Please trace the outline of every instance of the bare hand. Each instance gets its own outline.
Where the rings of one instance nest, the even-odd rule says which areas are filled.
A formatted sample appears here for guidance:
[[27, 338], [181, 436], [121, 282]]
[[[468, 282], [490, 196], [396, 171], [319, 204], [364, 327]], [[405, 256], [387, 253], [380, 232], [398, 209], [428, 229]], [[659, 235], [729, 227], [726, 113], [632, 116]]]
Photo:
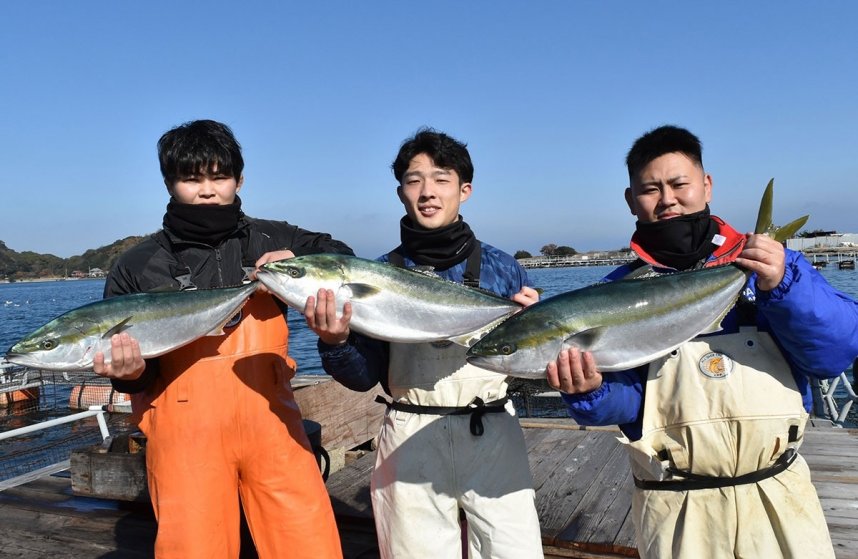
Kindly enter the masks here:
[[316, 333], [323, 342], [329, 345], [338, 345], [344, 343], [348, 338], [350, 331], [349, 325], [352, 312], [351, 302], [344, 303], [343, 314], [339, 319], [336, 315], [337, 307], [334, 292], [329, 289], [320, 289], [315, 300], [311, 295], [307, 300], [304, 310], [304, 314], [308, 327]]
[[531, 287], [523, 286], [520, 291], [512, 296], [512, 300], [520, 304], [524, 307], [526, 307], [539, 301], [539, 293]]
[[[255, 262], [255, 270], [248, 275], [251, 280], [257, 280], [257, 275], [256, 270], [266, 263], [285, 259], [294, 258], [295, 254], [290, 250], [279, 250], [265, 253]], [[264, 285], [260, 283], [257, 288], [258, 291], [265, 293], [270, 293], [270, 290]]]
[[145, 363], [141, 355], [139, 343], [127, 333], [122, 333], [111, 336], [111, 359], [109, 363], [105, 363], [105, 357], [103, 352], [97, 352], [93, 361], [93, 369], [95, 373], [103, 377], [121, 380], [135, 380], [139, 378], [145, 369]]
[[578, 348], [571, 348], [560, 352], [556, 361], [549, 363], [546, 369], [547, 383], [553, 388], [568, 394], [577, 394], [590, 392], [600, 387], [602, 383], [602, 375], [597, 368], [591, 353], [587, 352], [582, 353]]
[[779, 242], [763, 234], [746, 234], [747, 241], [741, 254], [736, 260], [736, 264], [758, 274], [756, 282], [757, 288], [763, 291], [770, 291], [779, 285], [784, 276], [785, 264], [785, 253], [783, 245]]

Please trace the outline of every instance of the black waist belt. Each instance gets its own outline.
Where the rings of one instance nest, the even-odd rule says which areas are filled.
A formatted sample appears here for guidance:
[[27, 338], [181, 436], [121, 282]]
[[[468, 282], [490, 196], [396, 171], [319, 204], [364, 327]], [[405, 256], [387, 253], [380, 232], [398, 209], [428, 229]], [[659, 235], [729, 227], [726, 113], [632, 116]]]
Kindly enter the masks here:
[[635, 486], [641, 489], [654, 490], [681, 491], [701, 489], [709, 489], [755, 483], [767, 478], [772, 477], [786, 470], [794, 461], [798, 455], [797, 451], [793, 448], [789, 448], [779, 457], [773, 465], [767, 468], [736, 477], [720, 477], [700, 475], [668, 469], [670, 473], [680, 476], [684, 479], [660, 481], [634, 479]]
[[506, 411], [504, 406], [509, 401], [507, 397], [487, 403], [477, 396], [471, 404], [464, 407], [430, 406], [415, 405], [395, 401], [390, 402], [380, 395], [374, 401], [385, 404], [390, 409], [410, 413], [436, 415], [471, 415], [470, 424], [470, 430], [473, 435], [480, 436], [484, 433], [484, 427], [481, 418], [485, 413], [501, 413]]

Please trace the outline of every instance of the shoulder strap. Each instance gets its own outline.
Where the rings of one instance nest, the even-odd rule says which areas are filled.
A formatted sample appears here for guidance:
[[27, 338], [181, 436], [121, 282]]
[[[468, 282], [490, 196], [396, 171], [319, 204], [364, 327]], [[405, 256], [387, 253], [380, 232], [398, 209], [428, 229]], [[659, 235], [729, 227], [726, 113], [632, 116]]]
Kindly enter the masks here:
[[387, 254], [388, 260], [390, 264], [397, 267], [403, 268], [405, 267], [405, 263], [403, 255], [395, 249]]
[[252, 257], [252, 253], [250, 249], [251, 237], [251, 231], [249, 230], [244, 231], [240, 238], [241, 263], [242, 267], [249, 268], [255, 267], [256, 260]]
[[[482, 253], [481, 245], [478, 240], [477, 246], [472, 250], [467, 259], [465, 271], [463, 275], [463, 284], [468, 287], [479, 288], [480, 284], [481, 257]], [[398, 252], [398, 248], [388, 253], [388, 260], [390, 264], [399, 267], [405, 267], [405, 263], [403, 255]]]
[[463, 275], [463, 284], [468, 287], [476, 288], [480, 288], [480, 275], [481, 265], [482, 245], [477, 239], [476, 245], [468, 256], [466, 264], [466, 269]]
[[185, 264], [174, 250], [170, 240], [163, 229], [152, 235], [153, 240], [163, 248], [171, 257], [170, 270], [170, 275], [179, 283], [179, 290], [184, 290], [196, 288], [192, 281], [192, 271], [190, 267]]

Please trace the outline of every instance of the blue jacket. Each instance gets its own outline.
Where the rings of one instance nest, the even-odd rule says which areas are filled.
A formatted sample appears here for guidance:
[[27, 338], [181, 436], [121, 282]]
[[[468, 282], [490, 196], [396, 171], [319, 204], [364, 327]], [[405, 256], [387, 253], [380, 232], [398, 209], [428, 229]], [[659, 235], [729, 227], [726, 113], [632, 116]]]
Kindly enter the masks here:
[[[367, 391], [380, 382], [386, 391], [387, 374], [389, 359], [389, 343], [371, 338], [352, 332], [347, 343], [337, 346], [331, 346], [319, 340], [318, 348], [324, 370], [340, 383], [353, 390]], [[523, 286], [532, 286], [525, 271], [512, 256], [490, 245], [481, 242], [480, 287], [508, 298], [519, 292]], [[467, 263], [463, 261], [445, 270], [435, 272], [442, 278], [461, 283]], [[413, 267], [417, 265], [405, 254], [405, 267]], [[378, 257], [379, 261], [388, 262], [388, 254]]]
[[[786, 249], [785, 274], [779, 286], [769, 292], [755, 290], [756, 274], [750, 277], [741, 298], [756, 305], [756, 325], [760, 330], [771, 334], [790, 366], [808, 412], [812, 410], [812, 397], [809, 377], [824, 379], [836, 377], [850, 366], [858, 353], [858, 302], [833, 288], [800, 253]], [[648, 364], [632, 370], [605, 374], [601, 387], [589, 393], [563, 396], [572, 417], [582, 425], [618, 425], [630, 440], [640, 440], [645, 381], [647, 377]], [[722, 323], [722, 330], [709, 336], [738, 332], [740, 304], [731, 310]], [[629, 267], [620, 267], [607, 277], [608, 281], [624, 276]]]

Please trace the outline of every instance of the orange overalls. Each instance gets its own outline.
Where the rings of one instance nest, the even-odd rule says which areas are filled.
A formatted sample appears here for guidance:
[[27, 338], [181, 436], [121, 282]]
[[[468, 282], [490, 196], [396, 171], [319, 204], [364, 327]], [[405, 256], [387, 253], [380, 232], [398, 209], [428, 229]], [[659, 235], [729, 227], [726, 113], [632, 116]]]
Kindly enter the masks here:
[[134, 418], [147, 437], [147, 465], [149, 489], [158, 525], [155, 552], [157, 558], [237, 558], [240, 546], [240, 515], [238, 494], [260, 558], [342, 558], [342, 552], [330, 501], [309, 443], [289, 382], [295, 372], [295, 363], [288, 355], [288, 327], [281, 311], [270, 295], [254, 294], [242, 310], [242, 318], [237, 326], [225, 328], [227, 335], [207, 337], [160, 357], [160, 376], [146, 391], [132, 395]]

